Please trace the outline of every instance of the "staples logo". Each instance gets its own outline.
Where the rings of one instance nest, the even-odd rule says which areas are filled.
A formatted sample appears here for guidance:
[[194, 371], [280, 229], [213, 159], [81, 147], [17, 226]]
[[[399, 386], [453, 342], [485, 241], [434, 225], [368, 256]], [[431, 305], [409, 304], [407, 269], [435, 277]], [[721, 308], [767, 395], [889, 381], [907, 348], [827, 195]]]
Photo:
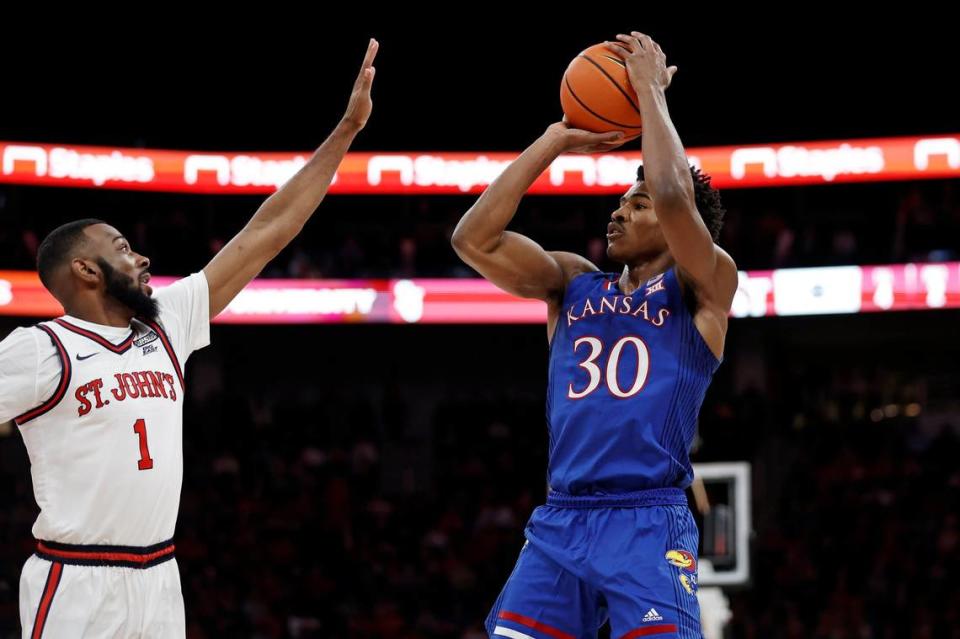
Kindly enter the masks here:
[[4, 148], [2, 163], [2, 170], [5, 175], [9, 175], [13, 173], [16, 167], [16, 162], [33, 162], [33, 173], [39, 177], [47, 176], [48, 167], [48, 160], [46, 152], [42, 147], [18, 145], [11, 145]]
[[408, 156], [404, 155], [373, 155], [367, 163], [367, 181], [372, 186], [379, 186], [383, 181], [384, 175], [389, 173], [398, 174], [402, 186], [432, 186], [445, 187], [454, 186], [465, 193], [477, 186], [487, 186], [508, 167], [509, 162], [493, 160], [483, 155], [466, 160], [448, 159], [433, 155]]
[[273, 160], [244, 155], [238, 155], [231, 160], [229, 179], [234, 186], [272, 186], [279, 188], [306, 164], [306, 158], [298, 155], [291, 160]]
[[762, 166], [764, 176], [768, 178], [773, 178], [777, 176], [777, 157], [775, 149], [768, 147], [757, 147], [758, 148], [735, 149], [731, 155], [731, 176], [735, 179], [743, 179], [746, 175], [748, 166], [758, 164]]
[[[589, 156], [567, 155], [560, 156], [551, 164], [549, 176], [551, 185], [559, 187], [564, 185], [567, 181], [567, 174], [579, 174], [582, 184], [589, 187], [594, 186], [620, 186], [627, 188], [636, 181], [637, 169], [643, 163], [635, 158], [611, 153], [594, 158]], [[691, 165], [700, 168], [701, 162], [698, 156], [688, 156], [688, 161]]]
[[945, 156], [947, 163], [950, 169], [956, 169], [960, 168], [960, 141], [954, 138], [934, 138], [917, 141], [914, 147], [914, 165], [917, 170], [928, 170], [931, 156]]
[[227, 186], [230, 182], [230, 163], [227, 157], [222, 155], [188, 155], [184, 163], [184, 179], [187, 184], [197, 184], [200, 172], [214, 172], [216, 175], [217, 183], [221, 186]]
[[382, 180], [383, 173], [399, 173], [401, 184], [405, 186], [409, 186], [413, 184], [414, 178], [414, 166], [413, 161], [409, 156], [395, 155], [375, 155], [369, 159], [367, 169], [367, 175], [368, 183], [373, 186], [379, 185]]
[[11, 145], [4, 149], [2, 165], [3, 173], [9, 175], [16, 171], [16, 163], [29, 162], [33, 164], [33, 174], [38, 177], [48, 177], [62, 179], [89, 180], [96, 186], [102, 186], [108, 181], [135, 182], [146, 183], [151, 181], [155, 175], [153, 162], [149, 157], [127, 155], [117, 149], [108, 153], [81, 153], [71, 148], [55, 147], [48, 152], [43, 148], [35, 146]]
[[193, 154], [187, 156], [184, 163], [184, 182], [193, 185], [198, 183], [201, 173], [214, 173], [218, 185], [223, 186], [231, 185], [239, 187], [256, 186], [272, 186], [278, 189], [306, 164], [306, 157], [296, 156], [290, 160], [275, 160], [246, 155], [237, 155], [231, 159], [224, 155], [205, 155]]
[[88, 180], [97, 186], [102, 186], [108, 181], [149, 183], [155, 175], [153, 161], [150, 157], [126, 155], [118, 150], [107, 153], [81, 153], [69, 148], [55, 147], [49, 152], [49, 177]]
[[734, 150], [731, 156], [731, 176], [735, 179], [740, 180], [746, 178], [748, 166], [760, 165], [766, 178], [784, 178], [817, 176], [828, 182], [833, 181], [838, 175], [849, 174], [859, 175], [883, 172], [885, 165], [885, 159], [882, 148], [876, 146], [866, 147], [856, 147], [845, 143], [833, 148], [811, 149], [806, 147], [788, 145], [776, 149], [772, 147], [758, 147]]
[[414, 182], [419, 186], [455, 186], [462, 192], [466, 193], [476, 186], [485, 186], [490, 184], [505, 170], [509, 163], [492, 160], [482, 155], [474, 159], [463, 160], [445, 159], [441, 157], [428, 155], [423, 155], [415, 157], [414, 164]]
[[567, 155], [562, 155], [555, 160], [550, 166], [550, 183], [554, 186], [560, 186], [564, 184], [566, 172], [580, 173], [583, 184], [587, 186], [594, 186], [597, 182], [597, 165], [593, 158], [587, 156]]

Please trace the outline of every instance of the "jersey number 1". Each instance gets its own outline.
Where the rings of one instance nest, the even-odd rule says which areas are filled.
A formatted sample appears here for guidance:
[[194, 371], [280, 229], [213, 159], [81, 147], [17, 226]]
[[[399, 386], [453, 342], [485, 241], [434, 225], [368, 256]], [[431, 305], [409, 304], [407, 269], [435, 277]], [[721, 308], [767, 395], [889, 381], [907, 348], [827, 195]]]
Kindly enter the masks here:
[[137, 420], [133, 427], [134, 432], [139, 436], [139, 443], [141, 459], [137, 461], [139, 470], [147, 470], [153, 468], [153, 462], [149, 452], [148, 446], [145, 420], [141, 418]]

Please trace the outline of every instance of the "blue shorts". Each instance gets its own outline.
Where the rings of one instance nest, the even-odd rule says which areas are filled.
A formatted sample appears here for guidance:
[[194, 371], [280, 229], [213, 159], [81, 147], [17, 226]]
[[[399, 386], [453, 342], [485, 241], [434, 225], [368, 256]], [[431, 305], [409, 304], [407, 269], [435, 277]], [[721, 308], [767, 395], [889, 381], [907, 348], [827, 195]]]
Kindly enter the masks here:
[[617, 495], [581, 497], [550, 493], [547, 504], [534, 510], [525, 532], [527, 540], [512, 573], [484, 625], [491, 637], [515, 639], [595, 639], [598, 629], [610, 618], [612, 639], [634, 639], [640, 637], [701, 639], [699, 605], [696, 597], [698, 530], [681, 488], [666, 488]]

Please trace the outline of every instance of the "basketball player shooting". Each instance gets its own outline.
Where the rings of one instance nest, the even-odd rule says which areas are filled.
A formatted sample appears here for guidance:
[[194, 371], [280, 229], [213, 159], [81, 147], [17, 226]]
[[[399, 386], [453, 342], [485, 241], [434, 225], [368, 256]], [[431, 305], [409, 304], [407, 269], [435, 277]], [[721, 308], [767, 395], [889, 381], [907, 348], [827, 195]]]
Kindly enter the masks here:
[[536, 508], [525, 530], [526, 544], [485, 624], [490, 636], [547, 639], [596, 637], [598, 628], [609, 618], [613, 637], [701, 637], [696, 587], [698, 532], [683, 493], [694, 477], [688, 453], [704, 394], [722, 358], [729, 309], [739, 280], [733, 259], [716, 244], [724, 211], [709, 178], [688, 164], [681, 141], [669, 116], [665, 94], [677, 67], [667, 67], [662, 49], [648, 36], [634, 31], [605, 46], [624, 63], [641, 112], [643, 165], [610, 217], [607, 233], [607, 257], [624, 265], [621, 273], [604, 273], [582, 256], [546, 250], [527, 237], [506, 230], [524, 193], [560, 154], [603, 152], [623, 143], [620, 133], [591, 133], [556, 122], [493, 182], [459, 222], [451, 242], [462, 259], [494, 284], [513, 294], [547, 302], [550, 349], [547, 400], [549, 456], [547, 505]]
[[182, 412], [185, 389], [183, 366], [192, 352], [209, 344], [209, 323], [300, 231], [325, 196], [335, 172], [355, 136], [363, 129], [372, 111], [371, 89], [378, 43], [371, 39], [342, 120], [303, 168], [263, 204], [244, 228], [200, 271], [152, 294], [148, 258], [137, 253], [118, 229], [95, 219], [78, 220], [53, 230], [38, 248], [38, 270], [43, 284], [64, 307], [65, 316], [27, 328], [18, 328], [0, 343], [0, 422], [15, 420], [28, 450], [35, 498], [41, 511], [33, 527], [38, 549], [25, 563], [20, 582], [20, 613], [23, 637], [184, 637], [184, 607], [173, 542], [182, 478]]

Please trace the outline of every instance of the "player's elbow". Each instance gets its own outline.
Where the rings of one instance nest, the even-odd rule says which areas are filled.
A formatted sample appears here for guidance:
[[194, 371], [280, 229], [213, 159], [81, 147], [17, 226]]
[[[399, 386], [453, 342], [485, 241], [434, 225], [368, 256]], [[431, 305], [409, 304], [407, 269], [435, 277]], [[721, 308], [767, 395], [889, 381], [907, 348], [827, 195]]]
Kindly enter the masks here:
[[465, 263], [470, 263], [471, 248], [471, 244], [468, 237], [463, 233], [458, 230], [454, 231], [450, 241], [453, 249], [457, 256]]
[[268, 249], [276, 255], [285, 249], [303, 230], [305, 224], [295, 221], [278, 224], [272, 228], [266, 243]]
[[452, 234], [450, 240], [451, 245], [455, 252], [460, 255], [462, 251], [466, 250], [469, 245], [469, 242], [467, 237], [460, 227], [457, 227]]
[[470, 256], [488, 252], [484, 247], [482, 243], [479, 243], [474, 235], [458, 226], [454, 231], [451, 237], [451, 245], [458, 256], [465, 260]]
[[280, 220], [275, 220], [268, 223], [254, 218], [240, 233], [238, 237], [243, 239], [245, 244], [253, 250], [274, 256], [280, 253], [302, 230], [303, 224], [288, 222]]

